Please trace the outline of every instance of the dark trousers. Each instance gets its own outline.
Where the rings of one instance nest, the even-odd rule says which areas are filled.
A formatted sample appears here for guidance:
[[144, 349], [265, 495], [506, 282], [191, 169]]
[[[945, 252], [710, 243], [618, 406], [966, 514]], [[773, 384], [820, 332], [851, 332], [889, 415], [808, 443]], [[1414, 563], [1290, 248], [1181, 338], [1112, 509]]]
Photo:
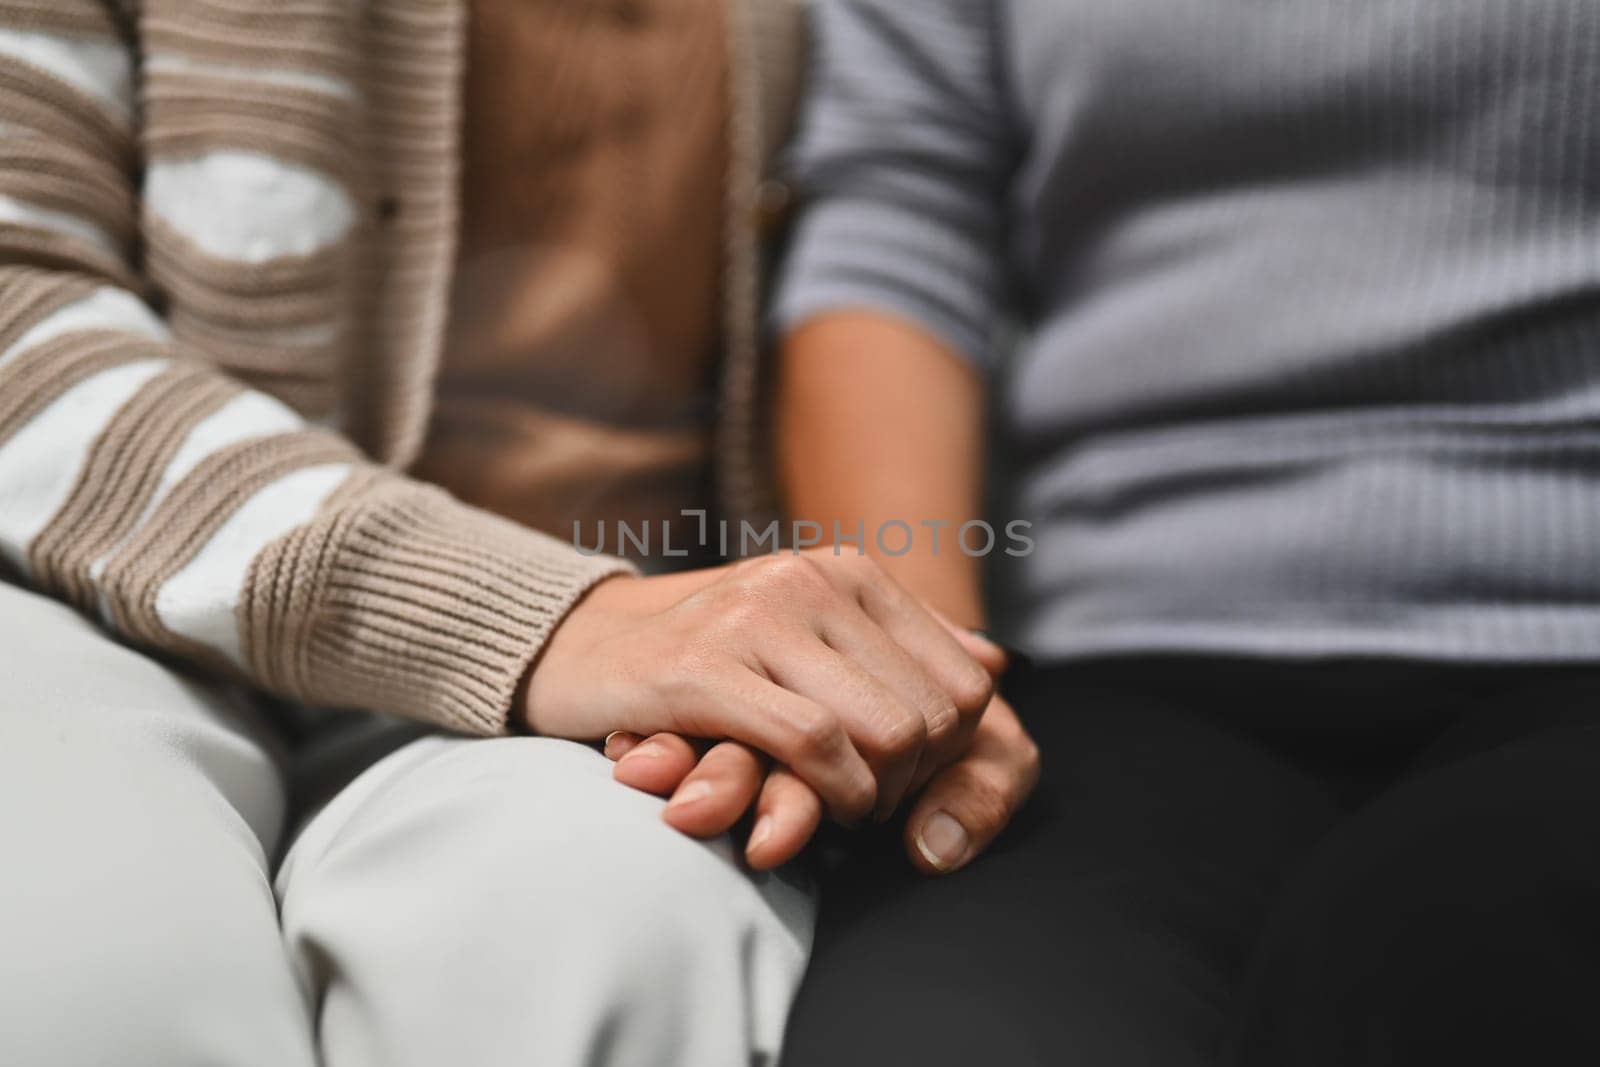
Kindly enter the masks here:
[[1006, 689], [1042, 748], [1045, 771], [1034, 801], [987, 855], [956, 875], [930, 881], [911, 872], [892, 826], [821, 841], [822, 910], [813, 961], [792, 1016], [783, 1067], [874, 1065], [1061, 1065], [1065, 1067], [1334, 1067], [1600, 1063], [1600, 668], [1446, 667], [1358, 662], [1287, 665], [1218, 660], [1137, 659], [1016, 672]]

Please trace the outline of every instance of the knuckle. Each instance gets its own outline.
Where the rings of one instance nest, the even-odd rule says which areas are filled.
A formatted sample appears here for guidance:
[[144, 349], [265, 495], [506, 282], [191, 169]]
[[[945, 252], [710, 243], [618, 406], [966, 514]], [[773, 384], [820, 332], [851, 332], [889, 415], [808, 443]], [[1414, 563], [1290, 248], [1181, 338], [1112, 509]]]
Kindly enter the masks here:
[[791, 722], [794, 732], [797, 751], [802, 758], [816, 760], [829, 759], [837, 753], [842, 734], [842, 728], [833, 714], [821, 707], [800, 712]]
[[870, 773], [863, 773], [852, 775], [844, 789], [838, 814], [840, 818], [847, 822], [854, 822], [866, 818], [876, 807], [878, 794], [877, 783]]
[[863, 588], [870, 586], [881, 569], [871, 557], [853, 552], [842, 552], [835, 556], [831, 550], [802, 554], [801, 559], [810, 563], [815, 574], [831, 589], [843, 595], [854, 595], [857, 600]]
[[876, 747], [890, 758], [904, 757], [921, 751], [928, 741], [928, 726], [922, 716], [911, 709], [897, 710], [883, 717], [877, 732]]
[[784, 598], [802, 597], [811, 598], [831, 588], [816, 558], [808, 553], [772, 556], [762, 561], [751, 573], [748, 585], [763, 596], [776, 596]]
[[757, 577], [753, 575], [730, 583], [719, 589], [717, 598], [710, 606], [710, 612], [704, 628], [715, 633], [720, 641], [725, 642], [768, 626], [780, 616], [777, 607], [782, 601]]
[[952, 678], [950, 685], [950, 695], [957, 709], [967, 713], [976, 713], [986, 707], [993, 695], [993, 682], [987, 671], [973, 660], [965, 659]]
[[817, 557], [811, 553], [793, 553], [773, 557], [768, 566], [768, 571], [779, 583], [788, 584], [809, 585], [822, 580], [822, 569]]
[[770, 616], [770, 608], [766, 600], [754, 590], [742, 587], [734, 590], [727, 602], [722, 607], [719, 618], [720, 625], [725, 636], [733, 636], [761, 626]]
[[978, 825], [996, 828], [1004, 825], [1009, 818], [1011, 806], [1009, 790], [1001, 783], [986, 775], [970, 774], [964, 777], [960, 784], [960, 796], [962, 808], [971, 816]]
[[929, 698], [926, 722], [926, 743], [931, 747], [941, 746], [951, 742], [957, 735], [961, 727], [962, 718], [955, 704], [941, 694]]
[[865, 555], [845, 557], [846, 568], [844, 573], [848, 581], [857, 591], [857, 599], [865, 600], [868, 590], [876, 590], [881, 592], [883, 588], [891, 583], [887, 573], [875, 558]]
[[1039, 747], [1032, 739], [1025, 736], [1020, 747], [1018, 758], [1024, 784], [1030, 791], [1038, 781], [1042, 768], [1042, 755]]
[[737, 561], [729, 567], [729, 579], [723, 584], [725, 588], [737, 588], [746, 586], [756, 581], [770, 562], [770, 558], [766, 556], [758, 556]]
[[882, 573], [881, 565], [870, 555], [851, 552], [829, 557], [831, 564], [843, 573], [862, 579], [871, 580]]

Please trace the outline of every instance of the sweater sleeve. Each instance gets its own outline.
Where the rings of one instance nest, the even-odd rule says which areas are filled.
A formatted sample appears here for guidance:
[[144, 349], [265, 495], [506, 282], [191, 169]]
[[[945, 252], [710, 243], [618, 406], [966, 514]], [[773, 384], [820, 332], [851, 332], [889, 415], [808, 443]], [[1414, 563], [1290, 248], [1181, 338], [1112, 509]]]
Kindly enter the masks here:
[[0, 567], [95, 617], [124, 640], [310, 703], [385, 710], [473, 733], [503, 733], [518, 680], [564, 613], [593, 582], [628, 568], [618, 560], [581, 555], [569, 546], [459, 503], [443, 492], [378, 467], [342, 436], [306, 422], [289, 406], [226, 375], [206, 351], [176, 342], [135, 267], [141, 223], [133, 54], [112, 5], [76, 0], [2, 0], [0, 15]]
[[806, 102], [788, 168], [805, 206], [779, 286], [775, 315], [779, 329], [791, 329], [819, 313], [848, 308], [876, 309], [908, 317], [975, 362], [988, 362], [1004, 281], [1005, 201], [1015, 160], [1014, 131], [1001, 81], [995, 4], [987, 0], [819, 0], [813, 11], [816, 33]]

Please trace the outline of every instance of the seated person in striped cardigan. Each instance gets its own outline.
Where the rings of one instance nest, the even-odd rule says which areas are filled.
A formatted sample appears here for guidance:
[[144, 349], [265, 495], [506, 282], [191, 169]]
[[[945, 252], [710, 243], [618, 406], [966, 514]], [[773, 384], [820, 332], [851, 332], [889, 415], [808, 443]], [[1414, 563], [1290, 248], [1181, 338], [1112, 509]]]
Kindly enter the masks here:
[[[622, 559], [579, 552], [563, 524], [675, 512], [713, 459], [736, 496], [752, 491], [754, 235], [744, 232], [796, 22], [789, 0], [632, 0], [625, 4], [436, 0], [256, 4], [217, 0], [0, 0], [0, 862], [0, 1059], [12, 1064], [375, 1066], [770, 1063], [810, 946], [814, 901], [781, 842], [711, 832], [692, 794], [680, 794], [667, 824], [662, 801], [617, 784], [594, 743], [616, 730], [735, 740], [785, 768], [773, 785], [848, 823], [896, 809], [937, 766], [959, 766], [989, 695], [997, 651], [932, 613], [873, 562], [821, 552], [642, 578]], [[338, 708], [407, 716], [427, 729], [341, 781], [300, 781]], [[726, 351], [719, 444], [710, 448], [709, 351]]]

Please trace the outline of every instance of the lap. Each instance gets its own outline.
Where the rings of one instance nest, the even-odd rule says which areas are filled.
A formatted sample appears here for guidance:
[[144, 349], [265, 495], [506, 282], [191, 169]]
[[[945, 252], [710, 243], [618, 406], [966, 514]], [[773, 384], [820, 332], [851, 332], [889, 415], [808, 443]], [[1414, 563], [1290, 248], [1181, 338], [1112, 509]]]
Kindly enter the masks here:
[[605, 758], [587, 746], [549, 739], [463, 740], [438, 737], [414, 742], [367, 771], [307, 826], [288, 856], [277, 881], [286, 937], [317, 1006], [324, 1054], [332, 1064], [516, 1063], [535, 1047], [547, 1062], [733, 1063], [773, 1053], [811, 941], [812, 896], [786, 873], [753, 876], [741, 866], [730, 840], [689, 840], [661, 822], [661, 801], [615, 784]]
[[[1134, 672], [1109, 689], [1063, 684], [1055, 694], [1024, 690], [1018, 702], [1043, 749], [1046, 777], [1034, 803], [992, 853], [951, 878], [923, 882], [902, 865], [894, 838], [880, 832], [872, 855], [859, 840], [826, 875], [815, 957], [793, 1016], [788, 1067], [881, 1062], [962, 1063], [983, 1057], [1017, 1063], [1309, 1065], [1572, 1060], [1600, 1055], [1587, 1009], [1600, 985], [1600, 926], [1592, 919], [1600, 881], [1600, 684], [1594, 671], [1404, 669], [1328, 681], [1329, 672], [1276, 669], [1252, 713], [1294, 744], [1263, 746], [1229, 728], [1222, 705], [1251, 674], [1228, 669], [1228, 685], [1143, 687]], [[1307, 705], [1329, 710], [1299, 732], [1287, 719]], [[1337, 706], [1354, 701], [1366, 721], [1342, 727]]]
[[964, 1063], [987, 1057], [1010, 1063], [1207, 1064], [1224, 1031], [1228, 990], [1245, 964], [1257, 926], [1285, 870], [1334, 819], [1335, 806], [1316, 779], [1223, 723], [1125, 689], [1077, 683], [1064, 671], [1012, 695], [1043, 752], [1044, 775], [1033, 803], [986, 857], [948, 879], [924, 880], [912, 873], [896, 841], [883, 832], [858, 843], [823, 879], [823, 910], [811, 969], [792, 1016], [787, 1065], [893, 1062]]
[[738, 1063], [775, 1046], [810, 943], [811, 892], [784, 874], [750, 877], [727, 842], [695, 843], [662, 824], [659, 801], [613, 783], [609, 763], [588, 747], [552, 740], [423, 738], [369, 768], [309, 822], [276, 877], [283, 924], [274, 897], [272, 862], [282, 838], [287, 794], [271, 731], [245, 702], [116, 643], [65, 606], [0, 584], [0, 921], [0, 1028], [10, 1052], [38, 1065], [88, 1062], [372, 1065], [552, 1062]]
[[0, 888], [0, 1029], [12, 1060], [36, 1064], [103, 1062], [114, 1047], [118, 1062], [131, 1064], [192, 1062], [198, 1049], [208, 1062], [309, 1065], [313, 1060], [305, 1013], [284, 958], [270, 892], [269, 862], [284, 814], [283, 785], [247, 707], [111, 641], [67, 608], [10, 586], [0, 585], [0, 850], [6, 870]]
[[1594, 917], [1600, 894], [1600, 683], [1582, 674], [1557, 671], [1530, 685], [1509, 687], [1463, 719], [1423, 756], [1416, 770], [1338, 828], [1291, 881], [1266, 925], [1249, 981], [1242, 988], [1230, 1063], [1362, 1064], [1443, 1062], [1591, 1062], [1600, 1057], [1600, 1034], [1589, 1021], [1600, 984], [1600, 924]]

